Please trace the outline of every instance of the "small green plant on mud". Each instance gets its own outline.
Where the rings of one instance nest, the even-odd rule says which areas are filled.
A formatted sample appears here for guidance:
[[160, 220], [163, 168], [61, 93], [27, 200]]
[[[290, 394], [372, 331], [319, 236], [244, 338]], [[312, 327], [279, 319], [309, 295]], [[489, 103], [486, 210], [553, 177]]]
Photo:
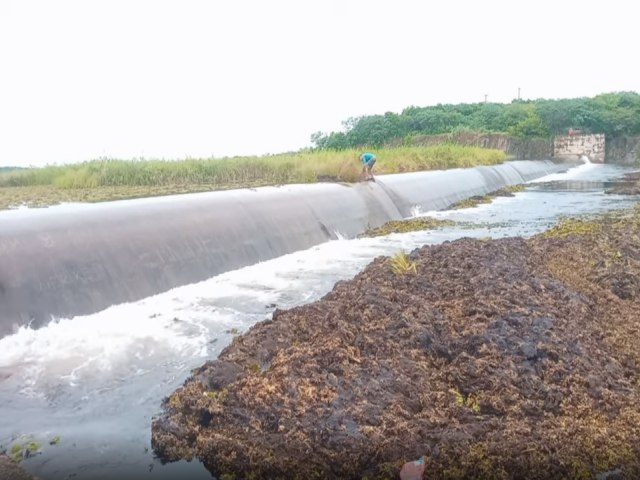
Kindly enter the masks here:
[[397, 252], [390, 260], [391, 268], [395, 274], [402, 275], [412, 273], [416, 274], [417, 272], [416, 263], [410, 259], [408, 255], [404, 252]]
[[221, 389], [223, 390], [214, 390], [205, 392], [206, 396], [215, 400], [219, 402], [224, 402], [228, 394], [228, 390], [225, 388]]
[[60, 442], [61, 438], [61, 437], [57, 435], [53, 437], [52, 437], [50, 441], [49, 442], [50, 445], [56, 445]]
[[475, 413], [479, 413], [480, 407], [478, 399], [476, 395], [470, 394], [466, 396], [455, 387], [448, 390], [455, 395], [455, 399], [456, 405], [469, 408]]

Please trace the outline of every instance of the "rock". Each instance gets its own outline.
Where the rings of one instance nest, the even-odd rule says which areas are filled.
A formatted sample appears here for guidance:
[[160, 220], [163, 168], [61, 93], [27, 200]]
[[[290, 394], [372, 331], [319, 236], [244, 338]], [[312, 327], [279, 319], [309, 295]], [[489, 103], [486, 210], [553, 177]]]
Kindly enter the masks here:
[[239, 365], [233, 362], [225, 361], [217, 361], [208, 364], [204, 367], [194, 372], [194, 377], [203, 384], [207, 390], [221, 390], [226, 386], [236, 381], [242, 373], [243, 368]]
[[522, 355], [528, 360], [532, 360], [536, 359], [537, 355], [537, 350], [536, 346], [531, 343], [524, 343], [520, 345], [520, 350]]

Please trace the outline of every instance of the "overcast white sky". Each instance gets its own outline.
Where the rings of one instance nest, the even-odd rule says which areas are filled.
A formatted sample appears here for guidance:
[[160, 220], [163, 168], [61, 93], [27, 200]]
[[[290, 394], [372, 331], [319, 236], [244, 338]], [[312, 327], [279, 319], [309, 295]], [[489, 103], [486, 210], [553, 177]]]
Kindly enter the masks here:
[[407, 106], [484, 101], [510, 102], [521, 87], [521, 98], [553, 98], [591, 96], [604, 92], [640, 89], [638, 66], [638, 8], [633, 2], [613, 0], [594, 3], [581, 1], [395, 0], [0, 0], [0, 165], [38, 165], [79, 161], [104, 156], [127, 158], [210, 156], [275, 153], [308, 146], [311, 132], [337, 130], [347, 117], [401, 110]]

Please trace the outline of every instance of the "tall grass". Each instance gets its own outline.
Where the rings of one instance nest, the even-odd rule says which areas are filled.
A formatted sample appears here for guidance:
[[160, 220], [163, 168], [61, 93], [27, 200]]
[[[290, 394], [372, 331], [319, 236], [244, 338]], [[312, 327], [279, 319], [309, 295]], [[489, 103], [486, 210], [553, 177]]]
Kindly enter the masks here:
[[[50, 186], [60, 189], [132, 186], [202, 185], [222, 188], [236, 186], [315, 182], [320, 180], [357, 181], [361, 171], [359, 159], [360, 151], [354, 149], [338, 151], [305, 151], [270, 156], [173, 160], [134, 160], [100, 159], [77, 164], [26, 169], [0, 174], [0, 187]], [[506, 158], [505, 152], [498, 150], [450, 144], [427, 146], [410, 146], [376, 149], [378, 160], [373, 172], [378, 174], [464, 167], [502, 163]]]

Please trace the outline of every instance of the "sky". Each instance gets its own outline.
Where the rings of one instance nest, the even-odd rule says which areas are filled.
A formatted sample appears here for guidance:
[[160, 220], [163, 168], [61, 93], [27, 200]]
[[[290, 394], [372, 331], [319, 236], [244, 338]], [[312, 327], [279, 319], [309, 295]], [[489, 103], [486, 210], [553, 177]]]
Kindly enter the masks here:
[[485, 101], [509, 102], [520, 94], [522, 99], [580, 97], [615, 91], [640, 91], [640, 76], [637, 72], [637, 5], [621, 0], [602, 2], [530, 0], [509, 1], [475, 0], [0, 0], [0, 166], [62, 164], [102, 157], [123, 158], [175, 158], [266, 154], [295, 150], [309, 146], [312, 132], [340, 130], [347, 117], [402, 111], [405, 107]]

